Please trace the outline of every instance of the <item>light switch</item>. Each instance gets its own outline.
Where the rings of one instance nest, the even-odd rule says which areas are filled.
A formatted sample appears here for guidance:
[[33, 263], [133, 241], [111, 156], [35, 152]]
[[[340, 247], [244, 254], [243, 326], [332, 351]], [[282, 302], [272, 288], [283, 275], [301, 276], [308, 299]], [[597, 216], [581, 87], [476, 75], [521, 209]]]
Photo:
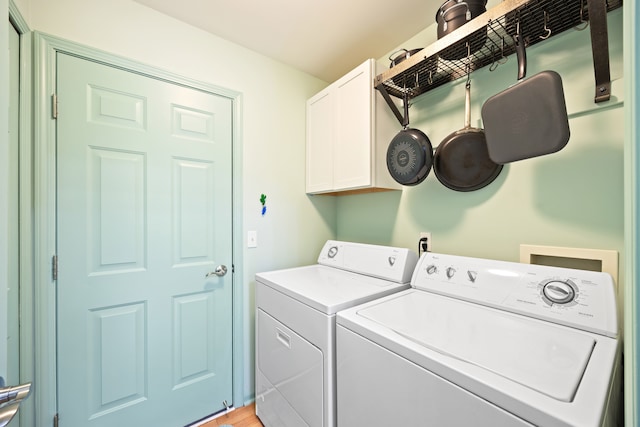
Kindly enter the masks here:
[[253, 230], [249, 230], [251, 231], [248, 231], [248, 244], [247, 242], [248, 248], [256, 248], [257, 246], [257, 231]]

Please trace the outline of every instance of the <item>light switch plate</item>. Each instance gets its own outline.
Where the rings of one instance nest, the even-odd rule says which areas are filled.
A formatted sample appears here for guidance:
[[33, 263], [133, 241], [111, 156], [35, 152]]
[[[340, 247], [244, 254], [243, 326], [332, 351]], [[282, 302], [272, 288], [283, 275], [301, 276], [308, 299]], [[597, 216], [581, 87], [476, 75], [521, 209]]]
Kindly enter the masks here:
[[248, 248], [256, 248], [257, 246], [257, 231], [253, 230], [249, 230], [248, 233], [247, 244]]

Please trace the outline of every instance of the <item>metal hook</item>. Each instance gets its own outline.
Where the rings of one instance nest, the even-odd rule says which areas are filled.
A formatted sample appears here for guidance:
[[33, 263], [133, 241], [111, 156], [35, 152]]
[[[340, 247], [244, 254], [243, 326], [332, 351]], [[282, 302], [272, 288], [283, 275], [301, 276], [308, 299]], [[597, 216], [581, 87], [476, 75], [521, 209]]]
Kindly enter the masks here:
[[[403, 108], [406, 103], [406, 110], [407, 110], [413, 106], [413, 103], [409, 101], [411, 100], [412, 90], [409, 88], [405, 88], [403, 92]], [[407, 123], [408, 125], [408, 121], [407, 119]]]
[[490, 46], [491, 56], [492, 62], [489, 67], [489, 71], [493, 72], [497, 68], [499, 64], [498, 63], [495, 59], [495, 55], [494, 46], [492, 45]]
[[467, 40], [466, 44], [467, 48], [467, 60], [466, 69], [467, 79], [466, 84], [468, 85], [470, 84], [471, 64], [471, 51], [470, 44]]
[[585, 20], [584, 17], [584, 10], [585, 6], [584, 4], [584, 0], [581, 0], [580, 7], [580, 19], [582, 26], [579, 25], [573, 28], [577, 29], [575, 30], [581, 31], [587, 28], [589, 24], [589, 21]]
[[545, 40], [551, 36], [552, 32], [550, 28], [548, 28], [548, 23], [549, 15], [547, 11], [545, 9], [544, 14], [544, 20], [543, 18], [544, 25], [543, 29], [547, 32], [545, 33], [547, 34], [539, 36], [540, 39]]
[[501, 37], [500, 56], [500, 58], [496, 60], [495, 57], [495, 52], [493, 44], [490, 49], [491, 49], [492, 57], [492, 63], [489, 68], [490, 71], [494, 71], [500, 65], [504, 64], [508, 61], [509, 57], [504, 55], [505, 47], [505, 41], [504, 37]]
[[504, 55], [505, 45], [505, 40], [503, 36], [501, 39], [501, 57], [498, 61], [497, 60], [498, 64], [503, 64], [507, 62], [508, 61], [508, 57]]

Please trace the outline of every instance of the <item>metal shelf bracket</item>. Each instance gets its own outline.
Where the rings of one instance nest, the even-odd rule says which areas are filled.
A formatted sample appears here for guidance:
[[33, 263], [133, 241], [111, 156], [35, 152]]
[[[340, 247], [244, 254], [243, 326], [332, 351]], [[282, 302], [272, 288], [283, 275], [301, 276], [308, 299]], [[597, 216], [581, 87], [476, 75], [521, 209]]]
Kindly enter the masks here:
[[400, 111], [396, 105], [391, 98], [388, 92], [385, 87], [382, 83], [379, 75], [375, 79], [374, 86], [381, 94], [391, 110], [404, 129], [408, 126], [409, 122], [408, 106], [409, 100], [409, 96], [406, 92], [403, 97], [403, 102], [404, 116]]
[[605, 0], [587, 0], [588, 4], [590, 28], [594, 68], [595, 82], [596, 86], [595, 91], [595, 102], [598, 103], [610, 100], [611, 90], [610, 68], [608, 42], [608, 33], [606, 13], [607, 13]]

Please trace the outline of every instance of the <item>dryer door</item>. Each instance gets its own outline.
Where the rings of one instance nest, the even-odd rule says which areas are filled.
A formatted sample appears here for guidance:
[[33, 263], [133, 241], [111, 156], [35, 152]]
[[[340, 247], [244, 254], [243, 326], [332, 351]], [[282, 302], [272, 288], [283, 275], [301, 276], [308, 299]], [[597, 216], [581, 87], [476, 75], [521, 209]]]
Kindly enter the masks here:
[[270, 419], [278, 416], [276, 426], [299, 426], [301, 417], [308, 426], [319, 427], [323, 426], [323, 356], [320, 350], [280, 322], [259, 308], [257, 314], [257, 381], [265, 382], [257, 385], [258, 393], [257, 400], [258, 414], [261, 418]]

